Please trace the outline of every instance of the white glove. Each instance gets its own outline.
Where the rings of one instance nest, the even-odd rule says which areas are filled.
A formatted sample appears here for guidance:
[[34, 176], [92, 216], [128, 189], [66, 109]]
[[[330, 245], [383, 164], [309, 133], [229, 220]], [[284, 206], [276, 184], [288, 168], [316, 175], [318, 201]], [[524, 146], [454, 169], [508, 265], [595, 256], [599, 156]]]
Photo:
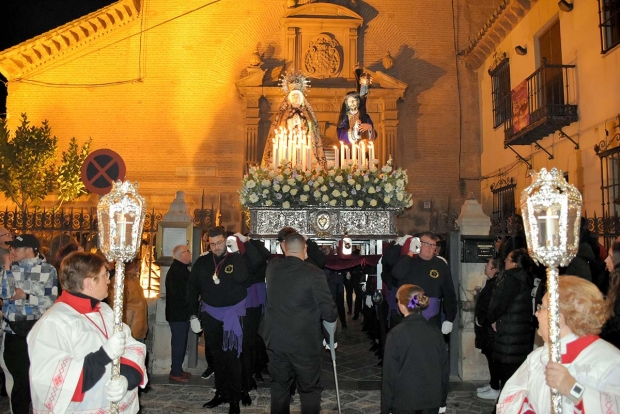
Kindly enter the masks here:
[[105, 387], [106, 396], [109, 402], [117, 402], [121, 400], [125, 395], [127, 393], [128, 383], [127, 379], [122, 375], [115, 379], [111, 379], [106, 382]]
[[398, 245], [403, 246], [407, 240], [408, 239], [412, 237], [411, 235], [407, 235], [400, 237], [396, 238], [396, 245]]
[[236, 236], [242, 243], [246, 243], [249, 239], [250, 238], [243, 235], [240, 233], [235, 233], [234, 236]]
[[360, 282], [361, 291], [364, 292], [366, 291], [366, 282]]
[[348, 272], [346, 274], [346, 279], [349, 280], [351, 279], [351, 274], [352, 273]]
[[231, 253], [235, 253], [239, 251], [237, 239], [235, 236], [229, 236], [226, 241], [227, 248], [230, 254]]
[[202, 329], [200, 321], [197, 317], [194, 317], [190, 319], [190, 327], [193, 333], [198, 334], [203, 331], [202, 330]]
[[102, 346], [109, 358], [113, 360], [119, 358], [124, 353], [126, 341], [126, 337], [124, 332], [120, 331], [113, 334]]
[[368, 295], [367, 297], [366, 295], [365, 303], [368, 308], [372, 308], [373, 304], [372, 299], [370, 295]]
[[453, 328], [453, 323], [448, 321], [444, 321], [442, 325], [442, 326], [441, 330], [444, 335], [451, 333], [451, 332]]
[[410, 243], [410, 251], [411, 251], [415, 254], [419, 254], [421, 247], [421, 242], [419, 238], [417, 237], [413, 237]]

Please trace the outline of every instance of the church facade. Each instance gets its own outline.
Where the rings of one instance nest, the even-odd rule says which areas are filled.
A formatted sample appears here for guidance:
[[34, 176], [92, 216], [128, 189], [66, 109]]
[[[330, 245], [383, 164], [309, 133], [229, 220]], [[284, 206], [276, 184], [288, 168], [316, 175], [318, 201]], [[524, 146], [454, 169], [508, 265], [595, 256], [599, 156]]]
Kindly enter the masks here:
[[[449, 225], [438, 226], [439, 216], [456, 215], [470, 192], [479, 195], [481, 140], [478, 73], [456, 55], [468, 46], [501, 2], [490, 0], [475, 3], [458, 0], [451, 2], [320, 1], [292, 0], [193, 2], [173, 3], [156, 0], [122, 0], [0, 53], [0, 69], [8, 81], [7, 120], [13, 130], [24, 112], [35, 125], [47, 118], [62, 150], [72, 136], [81, 142], [93, 137], [93, 149], [108, 148], [121, 155], [126, 165], [126, 178], [140, 183], [139, 189], [150, 207], [165, 213], [177, 190], [184, 190], [189, 206], [220, 205], [223, 224], [233, 228], [242, 220], [237, 191], [247, 167], [260, 160], [270, 124], [284, 96], [277, 84], [281, 75], [292, 70], [303, 71], [311, 82], [306, 97], [315, 109], [323, 141], [328, 148], [336, 139], [336, 123], [345, 93], [355, 88], [353, 69], [358, 62], [373, 78], [367, 106], [377, 131], [377, 157], [383, 163], [390, 157], [409, 174], [408, 191], [413, 194], [414, 205], [399, 218], [399, 230], [406, 233], [431, 229], [447, 231]], [[73, 205], [96, 205], [96, 197], [78, 199]]]

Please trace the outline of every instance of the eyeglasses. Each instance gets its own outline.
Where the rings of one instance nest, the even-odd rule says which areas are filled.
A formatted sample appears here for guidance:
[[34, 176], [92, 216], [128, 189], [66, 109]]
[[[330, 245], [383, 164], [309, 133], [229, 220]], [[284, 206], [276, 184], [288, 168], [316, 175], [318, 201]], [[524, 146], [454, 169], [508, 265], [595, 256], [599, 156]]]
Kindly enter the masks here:
[[420, 243], [425, 246], [434, 248], [438, 245], [430, 243], [429, 242], [421, 241]]
[[548, 310], [548, 306], [543, 306], [542, 304], [538, 304], [537, 306], [536, 304], [536, 311], [539, 312], [543, 310]]
[[0, 237], [9, 236], [13, 237], [12, 233], [8, 232], [6, 233], [0, 234]]
[[191, 251], [189, 250], [184, 250], [186, 251], [182, 251], [181, 254], [186, 253], [190, 253], [191, 255]]
[[224, 243], [225, 245], [226, 240], [221, 240], [221, 241], [214, 243], [209, 243], [209, 246], [212, 248], [214, 248], [222, 246]]

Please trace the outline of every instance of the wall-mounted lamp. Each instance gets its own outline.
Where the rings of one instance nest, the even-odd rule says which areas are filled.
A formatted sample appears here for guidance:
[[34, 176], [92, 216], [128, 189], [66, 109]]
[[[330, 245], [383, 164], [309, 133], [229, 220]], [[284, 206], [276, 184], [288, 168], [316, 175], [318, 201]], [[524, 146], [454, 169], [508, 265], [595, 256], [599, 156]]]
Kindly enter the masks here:
[[518, 45], [515, 48], [515, 52], [519, 55], [526, 55], [527, 53], [527, 47], [522, 46]]
[[572, 3], [570, 3], [566, 0], [559, 0], [558, 5], [559, 9], [564, 12], [569, 12], [573, 10], [574, 4]]

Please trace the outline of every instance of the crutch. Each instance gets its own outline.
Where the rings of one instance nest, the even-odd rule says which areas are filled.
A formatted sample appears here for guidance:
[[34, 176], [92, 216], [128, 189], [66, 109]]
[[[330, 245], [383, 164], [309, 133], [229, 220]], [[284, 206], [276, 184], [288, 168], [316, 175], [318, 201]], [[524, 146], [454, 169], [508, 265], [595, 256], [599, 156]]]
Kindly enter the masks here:
[[336, 365], [335, 340], [336, 321], [332, 322], [328, 322], [323, 319], [323, 325], [325, 329], [329, 335], [329, 342], [330, 350], [332, 361], [334, 376], [336, 391], [337, 400], [338, 408], [338, 413], [341, 414], [341, 406], [339, 392], [337, 373]]

